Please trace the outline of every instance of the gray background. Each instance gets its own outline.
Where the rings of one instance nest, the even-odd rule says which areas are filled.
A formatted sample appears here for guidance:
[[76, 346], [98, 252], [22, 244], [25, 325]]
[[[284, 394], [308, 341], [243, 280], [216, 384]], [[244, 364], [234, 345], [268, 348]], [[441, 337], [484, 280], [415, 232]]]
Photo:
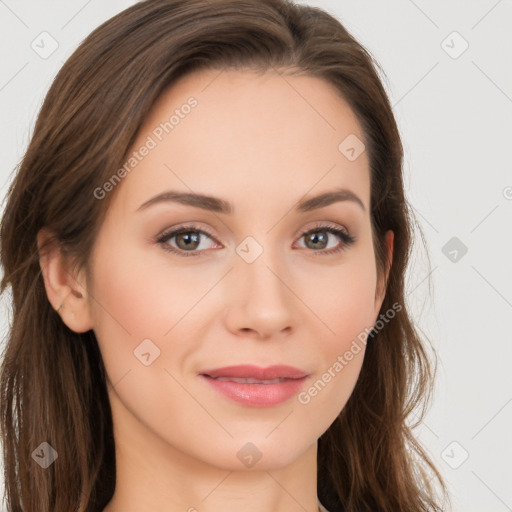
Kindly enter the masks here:
[[[512, 509], [512, 442], [510, 434], [512, 419], [511, 353], [512, 269], [511, 211], [512, 207], [511, 143], [512, 137], [511, 0], [462, 2], [396, 0], [384, 2], [377, 0], [352, 1], [319, 0], [306, 3], [324, 8], [340, 19], [354, 36], [373, 54], [387, 75], [383, 78], [394, 107], [405, 147], [405, 176], [407, 193], [427, 242], [430, 265], [421, 242], [417, 244], [408, 277], [408, 300], [418, 324], [438, 352], [440, 361], [432, 407], [416, 432], [450, 485], [454, 512], [500, 512]], [[2, 201], [13, 170], [26, 149], [41, 102], [55, 74], [80, 41], [103, 21], [136, 2], [130, 1], [30, 1], [0, 0], [0, 93], [1, 195]], [[1, 298], [0, 327], [4, 336], [8, 327], [8, 292]], [[52, 38], [59, 45], [51, 55], [40, 55], [52, 49]]]

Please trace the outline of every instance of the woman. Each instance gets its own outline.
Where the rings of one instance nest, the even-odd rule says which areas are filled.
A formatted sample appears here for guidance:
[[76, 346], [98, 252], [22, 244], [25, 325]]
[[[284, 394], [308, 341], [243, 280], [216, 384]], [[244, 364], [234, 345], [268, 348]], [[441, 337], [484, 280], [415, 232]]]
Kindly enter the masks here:
[[407, 418], [418, 405], [423, 413], [432, 385], [432, 368], [404, 303], [404, 280], [411, 240], [411, 218], [401, 181], [402, 148], [393, 112], [370, 55], [333, 17], [319, 9], [279, 0], [147, 0], [127, 9], [97, 28], [65, 63], [51, 87], [40, 112], [31, 142], [9, 191], [1, 227], [2, 289], [12, 287], [13, 317], [2, 366], [1, 391], [6, 493], [9, 511], [203, 511], [243, 509], [249, 511], [441, 511], [431, 480], [435, 476], [445, 491], [441, 476], [412, 434]]

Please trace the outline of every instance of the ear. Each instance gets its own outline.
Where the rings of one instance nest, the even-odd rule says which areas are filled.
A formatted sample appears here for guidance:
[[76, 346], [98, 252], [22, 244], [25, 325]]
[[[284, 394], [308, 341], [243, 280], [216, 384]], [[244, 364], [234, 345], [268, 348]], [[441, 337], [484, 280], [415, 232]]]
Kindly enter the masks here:
[[385, 235], [387, 252], [386, 262], [385, 275], [380, 278], [377, 286], [375, 303], [376, 311], [377, 316], [385, 296], [386, 291], [386, 287], [393, 258], [394, 238], [394, 231], [388, 230]]
[[86, 332], [93, 328], [85, 283], [85, 277], [83, 272], [77, 273], [73, 271], [69, 261], [62, 252], [58, 239], [49, 229], [43, 228], [38, 232], [37, 241], [39, 260], [47, 296], [54, 309], [59, 313], [63, 322], [72, 330], [78, 333]]

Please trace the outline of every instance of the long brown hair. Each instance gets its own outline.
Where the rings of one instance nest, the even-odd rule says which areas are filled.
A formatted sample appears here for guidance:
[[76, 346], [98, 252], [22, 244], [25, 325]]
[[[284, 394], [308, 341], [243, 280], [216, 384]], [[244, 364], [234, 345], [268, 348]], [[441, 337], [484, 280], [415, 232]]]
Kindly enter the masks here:
[[[421, 422], [432, 391], [434, 371], [424, 341], [408, 315], [404, 294], [404, 278], [411, 249], [414, 218], [405, 198], [402, 177], [403, 148], [390, 103], [376, 71], [378, 65], [369, 52], [346, 31], [339, 21], [319, 8], [294, 4], [287, 0], [145, 0], [134, 5], [97, 27], [68, 59], [52, 83], [39, 114], [31, 140], [8, 191], [1, 227], [1, 261], [4, 271], [0, 292], [12, 285], [12, 317], [1, 369], [1, 422], [7, 506], [11, 512], [101, 512], [114, 494], [116, 472], [113, 428], [104, 367], [94, 332], [76, 333], [67, 327], [48, 301], [41, 273], [36, 235], [43, 226], [49, 228], [63, 251], [72, 257], [78, 268], [87, 268], [92, 247], [113, 193], [98, 201], [94, 193], [122, 164], [154, 102], [180, 77], [197, 69], [251, 69], [263, 71], [276, 68], [320, 78], [335, 86], [354, 111], [363, 129], [371, 176], [371, 218], [378, 274], [382, 276], [386, 265], [385, 232], [394, 231], [394, 252], [381, 313], [402, 305], [392, 320], [370, 337], [359, 379], [346, 406], [318, 442], [318, 497], [330, 511], [360, 512], [369, 511], [407, 512], [440, 511], [433, 476], [446, 497], [446, 484], [413, 434], [407, 418], [412, 414]], [[58, 454], [57, 461], [44, 470], [35, 462], [34, 453], [46, 441]]]

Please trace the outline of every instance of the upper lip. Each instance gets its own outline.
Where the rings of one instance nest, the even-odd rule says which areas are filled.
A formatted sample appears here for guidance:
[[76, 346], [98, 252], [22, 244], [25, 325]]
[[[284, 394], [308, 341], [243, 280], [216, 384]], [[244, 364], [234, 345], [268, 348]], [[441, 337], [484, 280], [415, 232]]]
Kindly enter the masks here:
[[308, 375], [308, 373], [304, 371], [294, 367], [286, 365], [276, 365], [264, 368], [252, 365], [237, 365], [201, 371], [200, 374], [209, 376], [214, 378], [221, 377], [246, 378], [250, 378], [262, 380], [271, 380], [279, 378], [298, 379], [302, 378]]

